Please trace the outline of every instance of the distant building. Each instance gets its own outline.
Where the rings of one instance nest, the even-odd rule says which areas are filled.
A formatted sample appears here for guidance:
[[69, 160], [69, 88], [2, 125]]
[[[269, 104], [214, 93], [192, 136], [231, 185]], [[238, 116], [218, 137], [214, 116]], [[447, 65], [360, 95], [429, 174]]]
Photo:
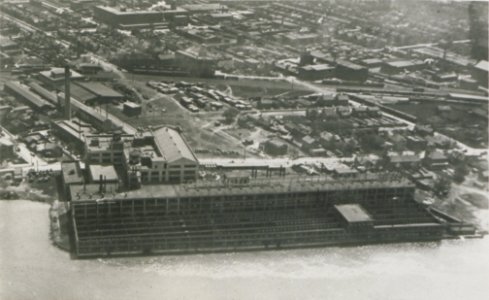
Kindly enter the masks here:
[[260, 144], [260, 148], [267, 154], [269, 155], [276, 156], [286, 155], [288, 150], [288, 144], [279, 140], [273, 139], [264, 142]]
[[119, 101], [123, 100], [124, 96], [118, 92], [107, 86], [101, 83], [97, 82], [78, 82], [76, 84], [93, 95], [95, 95], [94, 101], [101, 103], [106, 103], [114, 101]]
[[186, 13], [182, 10], [160, 11], [128, 11], [124, 9], [120, 10], [116, 8], [104, 6], [94, 6], [94, 20], [116, 27], [122, 28], [141, 27], [148, 27], [152, 25], [158, 25], [165, 22], [165, 16]]
[[[64, 90], [65, 78], [65, 72], [64, 68], [52, 68], [49, 70], [40, 72], [38, 77], [40, 81], [50, 88], [54, 90]], [[80, 80], [84, 76], [75, 71], [70, 70], [70, 81]]]
[[[13, 41], [8, 37], [7, 37], [0, 35], [0, 51], [8, 55], [15, 55], [20, 53], [21, 51], [21, 49], [18, 44], [14, 41]], [[3, 60], [2, 63], [3, 64], [4, 64]]]
[[128, 102], [124, 102], [123, 107], [123, 112], [128, 116], [136, 116], [141, 114], [142, 113], [142, 109], [141, 105], [137, 104], [136, 103], [127, 101]]
[[78, 149], [83, 149], [85, 141], [84, 140], [84, 131], [79, 124], [76, 124], [72, 121], [64, 120], [53, 122], [52, 121], [51, 126], [53, 133], [60, 137], [65, 141], [72, 145]]
[[408, 148], [414, 151], [418, 151], [423, 150], [426, 148], [427, 144], [426, 140], [422, 138], [415, 136], [408, 136], [406, 139], [406, 144]]
[[358, 81], [362, 82], [367, 80], [368, 76], [368, 69], [364, 67], [348, 61], [338, 60], [336, 63], [336, 67], [335, 72], [337, 77], [344, 80], [354, 81]]
[[4, 90], [9, 93], [10, 93], [34, 109], [34, 110], [39, 111], [46, 113], [46, 112], [54, 110], [54, 105], [38, 96], [38, 95], [31, 92], [27, 87], [20, 84], [16, 82], [11, 81], [4, 84]]
[[164, 10], [129, 10], [125, 8], [120, 9], [106, 6], [94, 6], [94, 19], [99, 22], [123, 29], [142, 28], [146, 28], [151, 27], [156, 28], [160, 27], [164, 28], [176, 20], [179, 21], [181, 17], [185, 17], [189, 15], [206, 13], [221, 12], [227, 10], [226, 6], [219, 4], [210, 3], [208, 4], [189, 4], [178, 7], [174, 6], [170, 9]]
[[436, 73], [432, 75], [433, 80], [437, 82], [441, 82], [456, 81], [458, 78], [457, 74], [455, 72], [452, 72], [448, 73]]
[[300, 141], [304, 150], [309, 151], [313, 149], [317, 144], [317, 140], [312, 137], [308, 135], [306, 135]]
[[365, 59], [360, 61], [359, 63], [364, 66], [368, 68], [374, 68], [381, 67], [383, 63], [383, 60], [381, 59], [375, 58], [371, 58], [369, 59]]
[[424, 69], [426, 66], [425, 62], [420, 60], [403, 60], [401, 61], [396, 61], [384, 62], [381, 68], [382, 72], [389, 74], [397, 74], [401, 73], [405, 71], [410, 71], [410, 72]]
[[392, 166], [398, 168], [398, 169], [407, 168], [415, 168], [419, 167], [421, 163], [421, 159], [420, 157], [416, 155], [398, 154], [394, 154], [388, 156], [389, 161]]
[[81, 63], [77, 65], [76, 64], [76, 68], [80, 73], [87, 74], [96, 74], [99, 72], [103, 71], [103, 67], [98, 64], [90, 63]]
[[476, 79], [480, 85], [487, 87], [488, 86], [488, 82], [489, 62], [486, 60], [481, 60], [471, 68], [472, 77]]
[[289, 32], [291, 33], [286, 33], [282, 35], [282, 39], [285, 43], [293, 45], [304, 45], [310, 43], [315, 42], [319, 40], [319, 35], [315, 33], [303, 33]]
[[446, 168], [448, 165], [448, 158], [443, 152], [439, 151], [432, 151], [432, 152], [426, 155], [424, 161], [427, 167], [432, 170], [438, 170]]
[[189, 48], [189, 49], [177, 51], [175, 57], [176, 63], [187, 71], [194, 76], [209, 77], [214, 76], [215, 68], [217, 64], [217, 58], [212, 56], [207, 53], [204, 48], [197, 49], [193, 48]]
[[308, 65], [302, 66], [298, 68], [299, 74], [299, 78], [306, 80], [317, 80], [332, 77], [334, 77], [335, 73], [335, 68], [327, 64], [319, 64], [317, 65]]

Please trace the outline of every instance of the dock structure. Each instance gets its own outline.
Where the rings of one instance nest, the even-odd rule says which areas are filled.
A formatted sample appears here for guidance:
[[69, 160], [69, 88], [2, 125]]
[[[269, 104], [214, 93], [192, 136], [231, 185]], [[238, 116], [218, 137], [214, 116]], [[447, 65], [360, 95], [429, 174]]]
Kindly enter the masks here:
[[190, 184], [158, 185], [149, 185], [137, 190], [121, 192], [109, 190], [101, 184], [77, 185], [70, 186], [75, 252], [78, 257], [88, 257], [112, 255], [133, 255], [155, 253], [186, 253], [267, 249], [389, 242], [438, 240], [442, 238], [445, 227], [423, 207], [413, 200], [415, 187], [405, 179], [372, 178], [333, 180], [329, 179], [303, 180], [296, 178], [279, 177], [266, 180], [255, 178], [244, 181], [203, 182]]

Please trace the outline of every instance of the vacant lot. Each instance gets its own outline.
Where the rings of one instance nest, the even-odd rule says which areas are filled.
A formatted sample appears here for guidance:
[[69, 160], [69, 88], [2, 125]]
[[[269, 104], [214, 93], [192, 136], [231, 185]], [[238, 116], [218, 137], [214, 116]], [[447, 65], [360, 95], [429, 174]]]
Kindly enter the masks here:
[[[142, 93], [147, 99], [141, 103], [143, 110], [142, 114], [138, 116], [130, 117], [122, 113], [122, 105], [116, 106], [112, 105], [108, 107], [109, 112], [113, 114], [122, 120], [135, 127], [146, 128], [150, 126], [159, 126], [163, 125], [168, 126], [178, 127], [182, 129], [183, 133], [191, 148], [196, 152], [198, 156], [225, 156], [231, 152], [238, 153], [243, 153], [245, 147], [241, 144], [241, 140], [223, 132], [220, 128], [215, 126], [215, 122], [222, 119], [222, 111], [211, 112], [191, 113], [170, 96], [154, 92], [154, 93], [146, 95], [142, 89]], [[250, 152], [249, 156], [254, 156]]]

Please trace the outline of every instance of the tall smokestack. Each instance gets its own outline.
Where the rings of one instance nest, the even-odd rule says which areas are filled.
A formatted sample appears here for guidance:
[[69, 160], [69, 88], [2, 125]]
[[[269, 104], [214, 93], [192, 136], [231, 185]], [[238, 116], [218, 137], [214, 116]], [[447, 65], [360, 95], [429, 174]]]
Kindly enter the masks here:
[[65, 66], [65, 96], [64, 115], [66, 120], [70, 120], [71, 118], [71, 102], [70, 83], [70, 70], [69, 66]]

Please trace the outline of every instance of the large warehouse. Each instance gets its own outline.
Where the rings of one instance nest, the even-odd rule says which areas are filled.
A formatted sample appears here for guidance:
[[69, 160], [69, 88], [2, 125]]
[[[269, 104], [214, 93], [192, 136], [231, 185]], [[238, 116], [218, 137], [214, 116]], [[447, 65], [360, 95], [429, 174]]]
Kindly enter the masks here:
[[334, 180], [317, 179], [309, 180], [279, 176], [275, 178], [240, 178], [226, 177], [220, 182], [205, 182], [175, 185], [148, 185], [136, 190], [121, 192], [106, 189], [102, 183], [83, 186], [75, 185], [70, 187], [73, 226], [75, 235], [76, 253], [77, 257], [153, 253], [178, 253], [283, 248], [397, 241], [441, 240], [445, 227], [424, 208], [414, 201], [414, 186], [406, 179], [366, 178]]

